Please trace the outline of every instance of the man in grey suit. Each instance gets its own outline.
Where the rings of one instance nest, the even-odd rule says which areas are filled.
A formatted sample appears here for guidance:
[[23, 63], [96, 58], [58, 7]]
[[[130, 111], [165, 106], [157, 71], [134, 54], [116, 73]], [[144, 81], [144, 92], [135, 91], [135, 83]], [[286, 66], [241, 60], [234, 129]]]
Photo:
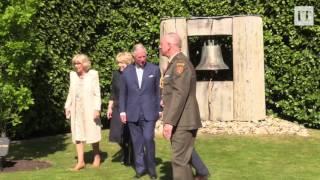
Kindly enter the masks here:
[[136, 174], [135, 178], [139, 178], [148, 172], [152, 180], [157, 178], [156, 170], [155, 153], [154, 130], [156, 121], [159, 117], [160, 109], [160, 91], [159, 87], [160, 79], [160, 70], [158, 66], [147, 62], [147, 52], [145, 48], [141, 43], [134, 46], [132, 53], [136, 64], [128, 65], [121, 75], [119, 103], [120, 113], [120, 118], [123, 123], [128, 123], [133, 145], [135, 161], [135, 168]]
[[[166, 139], [171, 140], [172, 148], [172, 157], [173, 179], [176, 180], [193, 180], [194, 178], [191, 167], [192, 163], [196, 168], [201, 165], [206, 168], [198, 155], [194, 149], [194, 144], [198, 128], [202, 127], [201, 123], [199, 109], [196, 97], [196, 74], [193, 66], [186, 56], [181, 51], [181, 41], [179, 36], [175, 33], [168, 33], [160, 41], [160, 54], [169, 58], [169, 63], [163, 77], [162, 83], [163, 87], [162, 94], [162, 98], [164, 106], [163, 115], [164, 126], [163, 129], [163, 135]], [[198, 179], [207, 179], [208, 170], [206, 175], [197, 176]]]

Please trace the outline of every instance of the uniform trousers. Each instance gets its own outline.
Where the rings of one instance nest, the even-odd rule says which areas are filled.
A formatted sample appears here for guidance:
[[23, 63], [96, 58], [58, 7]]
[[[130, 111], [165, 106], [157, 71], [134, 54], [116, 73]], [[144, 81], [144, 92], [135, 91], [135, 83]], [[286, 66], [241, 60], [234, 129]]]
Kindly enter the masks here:
[[194, 148], [194, 144], [196, 136], [197, 130], [182, 130], [176, 129], [173, 133], [171, 140], [172, 152], [172, 161], [173, 179], [176, 180], [192, 180], [194, 179], [192, 171], [191, 162], [191, 156]]

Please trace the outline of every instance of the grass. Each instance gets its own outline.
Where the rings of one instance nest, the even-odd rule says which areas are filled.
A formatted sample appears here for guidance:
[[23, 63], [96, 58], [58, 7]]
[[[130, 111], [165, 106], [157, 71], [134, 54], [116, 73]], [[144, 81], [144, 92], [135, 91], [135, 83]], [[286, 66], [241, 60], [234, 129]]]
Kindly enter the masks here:
[[[247, 136], [225, 135], [200, 135], [197, 139], [196, 148], [212, 174], [211, 179], [220, 180], [320, 180], [320, 131], [312, 130], [310, 137], [288, 136]], [[12, 143], [10, 147], [9, 158], [14, 159], [36, 159], [50, 162], [52, 167], [45, 169], [30, 171], [23, 171], [11, 173], [0, 173], [0, 179], [9, 180], [20, 180], [37, 179], [41, 180], [60, 179], [92, 179], [97, 180], [101, 179], [116, 180], [121, 180], [132, 179], [135, 173], [131, 167], [124, 167], [118, 162], [114, 160], [113, 156], [119, 151], [119, 147], [115, 144], [108, 142], [107, 138], [108, 130], [103, 130], [103, 140], [101, 144], [104, 160], [100, 169], [96, 169], [90, 168], [90, 164], [85, 169], [78, 172], [72, 172], [68, 170], [76, 163], [74, 145], [71, 143], [70, 134], [35, 139]], [[164, 180], [171, 179], [170, 152], [170, 144], [160, 136], [156, 138], [156, 151], [157, 169], [159, 178]], [[92, 162], [91, 153], [91, 146], [86, 146], [86, 161]], [[149, 179], [147, 175], [142, 179]]]

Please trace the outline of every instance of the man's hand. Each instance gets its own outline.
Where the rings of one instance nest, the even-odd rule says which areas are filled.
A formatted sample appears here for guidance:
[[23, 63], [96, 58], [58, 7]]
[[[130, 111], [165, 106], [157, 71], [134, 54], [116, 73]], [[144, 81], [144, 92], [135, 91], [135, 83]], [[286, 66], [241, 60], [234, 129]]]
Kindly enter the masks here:
[[126, 115], [121, 114], [120, 117], [122, 123], [125, 124], [127, 123], [127, 119]]
[[164, 124], [163, 129], [163, 135], [165, 139], [170, 140], [172, 135], [173, 126], [169, 124]]
[[159, 118], [162, 118], [163, 113], [161, 112], [159, 112]]
[[160, 105], [163, 109], [164, 105], [163, 100], [161, 98], [160, 103]]

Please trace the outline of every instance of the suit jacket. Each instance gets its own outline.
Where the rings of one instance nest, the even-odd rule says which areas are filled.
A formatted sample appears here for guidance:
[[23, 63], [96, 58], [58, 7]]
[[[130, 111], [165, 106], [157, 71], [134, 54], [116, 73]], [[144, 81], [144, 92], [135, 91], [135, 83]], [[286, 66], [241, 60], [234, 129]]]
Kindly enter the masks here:
[[146, 120], [150, 120], [154, 121], [159, 118], [160, 106], [160, 90], [159, 86], [160, 82], [160, 71], [159, 67], [151, 63], [146, 62], [143, 73], [141, 88], [139, 88], [138, 80], [135, 65], [128, 65], [124, 70], [121, 75], [120, 90], [119, 104], [120, 112], [126, 112], [128, 122], [137, 122], [139, 119], [140, 111], [142, 111]]
[[[81, 110], [77, 109], [76, 102], [76, 92], [78, 87], [79, 77], [76, 72], [72, 71], [70, 73], [70, 83], [68, 95], [65, 104], [65, 109], [69, 109], [71, 112], [71, 127], [72, 139], [74, 143], [75, 141], [74, 137], [76, 132], [83, 133], [87, 143], [93, 143], [97, 142], [101, 140], [101, 124], [100, 120], [94, 120], [94, 111], [96, 110], [100, 111], [101, 107], [101, 100], [98, 71], [93, 70], [89, 70], [85, 76], [83, 80], [83, 85], [81, 90], [83, 93], [82, 101], [84, 106]], [[80, 125], [84, 127], [85, 132], [77, 131], [75, 129], [76, 123], [75, 125], [75, 120], [76, 116], [80, 116], [83, 120], [83, 124]], [[83, 113], [80, 112], [83, 110]]]
[[188, 130], [197, 129], [201, 127], [201, 122], [199, 109], [196, 97], [196, 74], [193, 65], [183, 53], [178, 53], [172, 60], [169, 64], [163, 78], [163, 84], [162, 97], [164, 105], [163, 117], [164, 123], [170, 124], [174, 126], [178, 129]]

